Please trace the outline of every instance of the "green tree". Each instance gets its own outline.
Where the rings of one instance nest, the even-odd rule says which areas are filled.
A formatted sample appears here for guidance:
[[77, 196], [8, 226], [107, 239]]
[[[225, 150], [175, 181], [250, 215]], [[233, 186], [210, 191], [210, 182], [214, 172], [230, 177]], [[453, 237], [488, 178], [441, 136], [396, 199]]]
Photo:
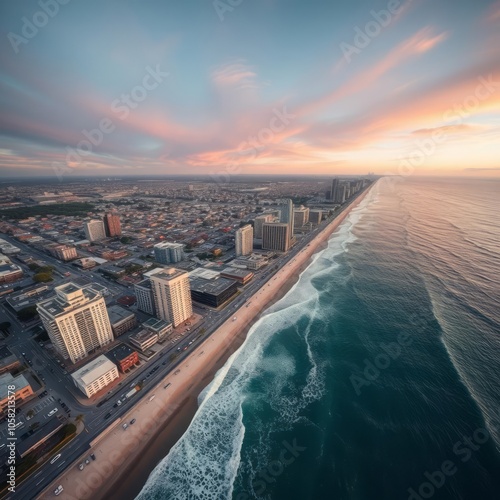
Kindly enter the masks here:
[[24, 321], [32, 319], [38, 315], [37, 309], [35, 305], [33, 305], [24, 308], [18, 311], [17, 315], [20, 320]]
[[38, 273], [33, 276], [33, 280], [37, 283], [45, 282], [49, 282], [53, 280], [52, 275], [53, 274], [45, 272], [41, 272], [39, 273]]

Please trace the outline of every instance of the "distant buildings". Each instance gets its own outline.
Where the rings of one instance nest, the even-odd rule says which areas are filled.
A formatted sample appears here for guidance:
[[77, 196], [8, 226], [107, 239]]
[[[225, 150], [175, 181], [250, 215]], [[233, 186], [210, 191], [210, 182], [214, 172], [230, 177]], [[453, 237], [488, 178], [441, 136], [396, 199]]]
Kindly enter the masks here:
[[162, 271], [151, 276], [151, 280], [155, 305], [156, 313], [158, 317], [173, 324], [174, 328], [191, 317], [193, 313], [192, 308], [189, 280], [189, 276], [187, 272], [173, 268], [162, 270]]
[[75, 247], [71, 247], [64, 244], [51, 244], [46, 247], [49, 253], [59, 260], [64, 261], [68, 261], [76, 259], [78, 257], [77, 252]]
[[154, 253], [156, 261], [162, 264], [167, 264], [178, 263], [184, 259], [184, 250], [185, 246], [183, 244], [166, 242], [162, 242], [154, 245]]
[[280, 220], [281, 223], [287, 223], [289, 227], [289, 238], [291, 239], [293, 235], [294, 231], [294, 207], [293, 203], [291, 199], [286, 199], [280, 207], [280, 213], [281, 211]]
[[106, 307], [105, 301], [101, 294], [89, 288], [83, 288], [71, 283], [55, 287], [56, 296], [37, 304], [37, 308], [44, 326], [55, 348], [65, 359], [69, 358], [73, 363], [84, 358], [96, 349], [113, 341], [113, 334]]
[[104, 355], [101, 355], [83, 367], [72, 374], [71, 376], [76, 387], [78, 388], [89, 398], [110, 384], [119, 377], [117, 366]]
[[109, 237], [115, 237], [121, 235], [121, 227], [120, 218], [117, 214], [111, 213], [107, 213], [103, 219], [105, 230], [105, 234]]
[[99, 220], [92, 220], [85, 223], [84, 228], [85, 234], [87, 239], [92, 242], [101, 240], [106, 238], [106, 234], [104, 224], [104, 222]]
[[263, 225], [266, 222], [272, 222], [275, 218], [273, 214], [262, 214], [254, 219], [254, 237], [258, 239], [262, 239], [262, 235]]
[[155, 317], [156, 312], [153, 293], [151, 281], [148, 279], [146, 279], [134, 285], [134, 289], [137, 301], [137, 308], [142, 311]]
[[263, 228], [262, 248], [266, 250], [271, 250], [281, 252], [287, 252], [289, 249], [291, 244], [290, 225], [284, 222], [278, 223], [264, 223]]
[[253, 227], [250, 225], [245, 225], [245, 226], [237, 230], [235, 236], [235, 240], [236, 256], [241, 256], [250, 255], [253, 250]]

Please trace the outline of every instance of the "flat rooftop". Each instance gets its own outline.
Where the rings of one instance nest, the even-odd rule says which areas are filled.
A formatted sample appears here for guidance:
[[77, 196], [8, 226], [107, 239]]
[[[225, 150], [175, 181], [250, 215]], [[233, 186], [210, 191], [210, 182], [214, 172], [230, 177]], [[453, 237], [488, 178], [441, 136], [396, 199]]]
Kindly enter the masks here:
[[214, 295], [218, 295], [234, 285], [237, 281], [230, 279], [221, 277], [221, 278], [211, 280], [207, 280], [202, 278], [198, 278], [190, 279], [190, 287], [192, 291]]
[[113, 306], [107, 308], [109, 317], [111, 324], [115, 324], [121, 321], [129, 318], [135, 316], [134, 313], [121, 307], [117, 305], [113, 305]]
[[0, 400], [3, 400], [7, 398], [9, 393], [8, 386], [14, 385], [17, 391], [18, 391], [30, 385], [26, 378], [21, 374], [14, 376], [7, 372], [0, 376]]
[[242, 278], [246, 278], [249, 274], [253, 274], [252, 272], [244, 269], [242, 269], [231, 267], [229, 267], [222, 270], [221, 273], [222, 274], [230, 275], [235, 276]]
[[171, 326], [171, 324], [164, 320], [155, 318], [152, 317], [143, 323], [143, 326], [155, 331], [160, 331]]
[[128, 357], [132, 354], [136, 352], [136, 351], [124, 343], [119, 344], [111, 350], [106, 353], [105, 356], [112, 361], [116, 361], [118, 362]]
[[153, 279], [159, 279], [163, 280], [168, 281], [172, 280], [184, 275], [188, 275], [186, 271], [177, 269], [175, 268], [166, 268], [150, 277]]
[[105, 355], [101, 355], [80, 369], [70, 375], [76, 380], [81, 383], [81, 385], [87, 386], [111, 370], [113, 367], [116, 368], [116, 365], [109, 360]]

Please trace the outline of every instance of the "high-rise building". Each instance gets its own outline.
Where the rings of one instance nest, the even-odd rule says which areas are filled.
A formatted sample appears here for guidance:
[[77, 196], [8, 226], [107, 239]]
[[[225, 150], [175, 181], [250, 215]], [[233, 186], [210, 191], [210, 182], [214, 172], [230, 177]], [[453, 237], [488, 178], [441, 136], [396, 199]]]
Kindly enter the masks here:
[[191, 317], [193, 315], [189, 280], [189, 276], [187, 272], [173, 268], [169, 268], [150, 276], [154, 299], [157, 317], [158, 317], [173, 324], [174, 328]]
[[254, 219], [254, 237], [258, 239], [262, 239], [262, 228], [264, 223], [267, 222], [272, 222], [275, 218], [273, 214], [262, 214]]
[[108, 213], [104, 216], [103, 220], [105, 228], [105, 232], [108, 237], [115, 237], [121, 235], [121, 227], [120, 218], [117, 214], [113, 213]]
[[284, 252], [288, 251], [290, 247], [290, 228], [289, 224], [282, 222], [284, 223], [263, 223], [263, 230], [262, 249]]
[[134, 289], [136, 297], [137, 303], [137, 308], [142, 311], [153, 316], [156, 314], [154, 299], [151, 282], [149, 279], [146, 279], [134, 285]]
[[294, 207], [293, 203], [291, 199], [285, 199], [280, 208], [281, 215], [280, 218], [280, 223], [287, 223], [289, 227], [289, 237], [292, 238], [294, 230]]
[[184, 250], [185, 246], [179, 243], [164, 242], [154, 245], [155, 260], [160, 263], [165, 264], [170, 264], [179, 262], [184, 259]]
[[312, 224], [317, 225], [321, 223], [322, 217], [322, 211], [320, 210], [311, 210], [309, 213], [309, 220]]
[[235, 238], [236, 256], [250, 255], [253, 250], [253, 227], [250, 225], [246, 225], [236, 231]]
[[69, 283], [55, 288], [56, 296], [37, 304], [37, 309], [43, 324], [55, 348], [65, 359], [69, 358], [73, 363], [84, 358], [94, 350], [113, 341], [113, 334], [104, 298], [100, 293], [89, 287], [83, 288], [73, 283]]
[[338, 178], [334, 178], [332, 181], [332, 183], [330, 193], [330, 200], [334, 202], [336, 202], [338, 194], [340, 182]]
[[294, 227], [302, 227], [306, 225], [309, 221], [309, 212], [310, 212], [309, 208], [308, 208], [301, 206], [300, 208], [296, 209], [294, 209]]
[[104, 226], [104, 222], [99, 220], [92, 220], [84, 224], [84, 228], [85, 234], [87, 239], [92, 242], [101, 240], [106, 238], [106, 235]]

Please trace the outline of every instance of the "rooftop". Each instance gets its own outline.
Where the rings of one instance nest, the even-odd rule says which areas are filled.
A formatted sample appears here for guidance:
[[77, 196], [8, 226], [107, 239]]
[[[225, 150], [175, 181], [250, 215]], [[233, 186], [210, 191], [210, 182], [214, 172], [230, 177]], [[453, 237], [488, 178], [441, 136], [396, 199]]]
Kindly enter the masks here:
[[229, 288], [233, 286], [236, 282], [235, 280], [220, 277], [216, 279], [208, 280], [201, 278], [196, 278], [190, 279], [190, 284], [191, 290], [196, 292], [210, 294], [214, 295], [218, 295]]
[[137, 352], [124, 343], [119, 344], [111, 350], [107, 352], [105, 356], [112, 361], [118, 362], [125, 359], [135, 352]]
[[16, 391], [23, 389], [25, 387], [29, 386], [29, 382], [27, 380], [24, 375], [20, 374], [14, 377], [13, 375], [8, 372], [0, 375], [0, 400], [5, 400], [8, 396], [8, 386], [13, 385], [16, 387]]
[[247, 277], [249, 274], [253, 274], [252, 272], [244, 269], [242, 269], [231, 267], [229, 267], [222, 270], [222, 274], [223, 274], [240, 277], [241, 278]]
[[111, 324], [115, 324], [121, 321], [129, 318], [135, 315], [134, 313], [121, 307], [117, 305], [113, 305], [113, 306], [107, 308], [109, 317]]
[[163, 319], [151, 318], [146, 321], [143, 324], [145, 327], [156, 332], [163, 330], [165, 328], [167, 328], [172, 325]]
[[159, 272], [155, 274], [150, 278], [155, 279], [159, 279], [163, 280], [168, 281], [178, 278], [184, 275], [188, 276], [187, 272], [183, 270], [181, 270], [174, 268], [166, 268], [168, 269], [163, 269]]
[[76, 371], [70, 376], [82, 385], [87, 386], [117, 366], [109, 360], [106, 356], [101, 355], [80, 369]]

